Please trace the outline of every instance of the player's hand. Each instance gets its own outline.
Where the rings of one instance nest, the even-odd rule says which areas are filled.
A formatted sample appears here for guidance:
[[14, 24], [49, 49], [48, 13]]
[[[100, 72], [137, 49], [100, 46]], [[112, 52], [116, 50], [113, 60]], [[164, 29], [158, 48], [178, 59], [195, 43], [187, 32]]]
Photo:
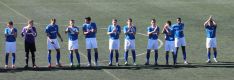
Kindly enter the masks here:
[[51, 40], [51, 44], [54, 44], [53, 40], [52, 42]]

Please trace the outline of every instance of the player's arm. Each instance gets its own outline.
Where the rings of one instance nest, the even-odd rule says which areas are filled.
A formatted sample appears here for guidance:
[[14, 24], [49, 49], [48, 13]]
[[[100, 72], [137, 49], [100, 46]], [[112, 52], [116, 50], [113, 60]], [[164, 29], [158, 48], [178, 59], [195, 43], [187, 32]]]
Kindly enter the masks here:
[[37, 37], [37, 31], [35, 27], [32, 27], [32, 30], [31, 30], [33, 34], [31, 34], [35, 37]]
[[57, 34], [61, 41], [63, 42], [63, 40], [59, 32], [57, 32]]
[[150, 31], [150, 28], [148, 28], [148, 30], [147, 34], [150, 35], [156, 32], [154, 31], [156, 30]]
[[25, 35], [25, 29], [23, 28], [21, 32], [21, 36], [24, 37]]
[[205, 21], [204, 26], [208, 25], [208, 23], [211, 19], [212, 21], [212, 16], [211, 16]]
[[110, 25], [109, 27], [108, 25], [107, 34], [109, 35], [113, 33], [114, 33], [111, 29]]
[[13, 34], [16, 39], [17, 37], [17, 31], [18, 30], [14, 29]]
[[136, 33], [136, 27], [131, 27], [134, 29], [132, 33], [133, 34], [135, 35]]
[[85, 25], [83, 25], [83, 34], [86, 35], [90, 33], [90, 31], [86, 29]]
[[[91, 31], [91, 32], [96, 33], [97, 33], [97, 28], [95, 23], [91, 23], [91, 25], [93, 28]], [[93, 24], [93, 25], [92, 26], [92, 24]]]

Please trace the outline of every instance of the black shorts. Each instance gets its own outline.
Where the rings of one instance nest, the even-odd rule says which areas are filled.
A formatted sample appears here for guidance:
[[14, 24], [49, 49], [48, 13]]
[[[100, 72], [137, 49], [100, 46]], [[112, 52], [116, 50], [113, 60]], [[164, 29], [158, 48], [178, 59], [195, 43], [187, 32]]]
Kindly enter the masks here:
[[33, 43], [25, 42], [25, 52], [30, 52], [28, 51], [33, 52], [37, 51], [36, 50], [36, 48], [35, 43]]

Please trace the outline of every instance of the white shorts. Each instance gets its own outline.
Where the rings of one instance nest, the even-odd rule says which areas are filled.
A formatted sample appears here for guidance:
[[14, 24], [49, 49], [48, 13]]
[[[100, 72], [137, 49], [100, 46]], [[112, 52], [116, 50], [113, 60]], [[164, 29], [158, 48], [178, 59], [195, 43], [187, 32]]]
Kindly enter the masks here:
[[68, 43], [68, 50], [74, 50], [79, 48], [78, 41], [78, 39], [74, 41], [69, 40]]
[[16, 53], [16, 42], [6, 42], [5, 48], [5, 52], [8, 53]]
[[157, 50], [158, 48], [158, 40], [154, 40], [148, 39], [148, 42], [147, 49], [152, 49]]
[[175, 46], [174, 41], [165, 41], [165, 51], [169, 51], [174, 52], [175, 50]]
[[182, 38], [175, 38], [175, 47], [177, 47], [186, 46], [186, 42], [184, 37]]
[[216, 48], [217, 47], [216, 38], [206, 38], [206, 48]]
[[86, 49], [98, 48], [97, 47], [97, 42], [96, 38], [86, 38]]
[[[47, 38], [47, 46], [48, 50], [60, 49], [60, 47], [59, 43], [57, 39], [51, 39], [51, 40], [50, 42]], [[51, 42], [52, 40], [54, 43], [53, 45]]]
[[135, 40], [129, 40], [125, 39], [124, 47], [125, 51], [127, 49], [135, 49]]
[[111, 50], [115, 49], [113, 50], [119, 50], [120, 44], [120, 43], [119, 39], [115, 40], [111, 39], [109, 39], [109, 49]]

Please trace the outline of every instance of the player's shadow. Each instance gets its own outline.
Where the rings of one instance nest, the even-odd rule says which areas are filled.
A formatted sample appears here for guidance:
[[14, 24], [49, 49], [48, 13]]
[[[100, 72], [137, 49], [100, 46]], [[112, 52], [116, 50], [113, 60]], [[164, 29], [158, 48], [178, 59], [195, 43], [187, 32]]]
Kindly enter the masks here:
[[6, 69], [0, 68], [0, 73], [13, 73], [27, 71], [52, 71], [69, 70], [78, 70], [76, 71], [83, 70], [96, 70], [111, 69], [109, 70], [118, 69], [122, 69], [135, 70], [148, 69], [157, 70], [174, 69], [192, 68], [208, 68], [206, 67], [211, 68], [234, 68], [234, 62], [220, 62], [216, 63], [208, 63], [210, 64], [204, 63], [193, 63], [186, 65], [182, 64], [172, 65], [156, 65], [158, 66], [150, 65], [139, 65], [135, 66], [131, 65], [127, 66], [122, 65], [118, 66], [104, 66], [94, 67], [90, 67], [82, 66], [77, 68], [75, 67], [72, 68], [68, 66], [60, 67], [54, 67], [50, 68], [46, 67], [40, 67], [33, 69], [35, 68], [26, 68], [28, 69], [21, 67], [19, 67], [15, 69]]

